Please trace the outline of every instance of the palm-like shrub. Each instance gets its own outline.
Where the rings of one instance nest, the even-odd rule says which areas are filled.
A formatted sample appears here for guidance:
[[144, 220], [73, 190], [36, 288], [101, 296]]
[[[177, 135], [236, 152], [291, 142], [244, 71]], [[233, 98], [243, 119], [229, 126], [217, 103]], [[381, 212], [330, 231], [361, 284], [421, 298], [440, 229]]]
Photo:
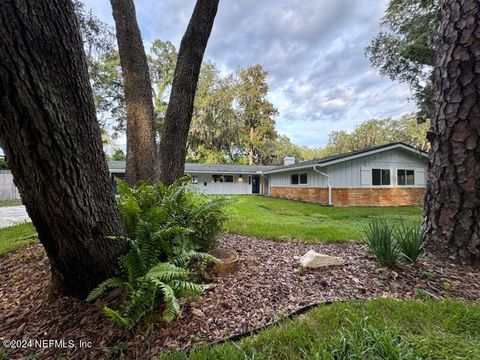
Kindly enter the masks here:
[[412, 225], [406, 225], [403, 219], [400, 224], [397, 228], [394, 235], [401, 253], [404, 258], [411, 263], [415, 263], [419, 257], [423, 254], [425, 244], [421, 228], [421, 224], [422, 223], [418, 222]]
[[153, 312], [161, 302], [164, 306], [161, 318], [166, 321], [172, 321], [180, 312], [178, 297], [200, 296], [204, 289], [204, 285], [196, 284], [190, 280], [189, 264], [194, 260], [201, 265], [216, 259], [207, 254], [195, 251], [211, 245], [220, 230], [224, 220], [222, 209], [225, 199], [208, 199], [201, 195], [188, 193], [178, 182], [167, 187], [161, 184], [151, 185], [142, 184], [136, 189], [129, 188], [126, 183], [119, 181], [118, 186], [120, 196], [119, 205], [127, 230], [127, 240], [131, 248], [120, 260], [120, 275], [106, 280], [89, 294], [87, 301], [93, 301], [112, 289], [119, 288], [128, 296], [120, 311], [105, 307], [104, 314], [123, 326], [131, 327], [146, 315]]
[[369, 223], [368, 226], [363, 229], [364, 233], [364, 242], [368, 248], [377, 258], [380, 263], [389, 267], [396, 267], [399, 262], [399, 258], [398, 245], [394, 237], [395, 226], [389, 223], [384, 219], [380, 218], [376, 218]]
[[158, 257], [162, 252], [162, 248], [172, 234], [182, 235], [190, 231], [180, 227], [172, 227], [161, 229], [154, 233], [149, 231], [151, 225], [141, 221], [137, 227], [137, 237], [133, 239], [126, 238], [130, 245], [130, 251], [120, 259], [121, 276], [107, 279], [89, 294], [86, 301], [93, 301], [100, 297], [110, 290], [116, 288], [120, 288], [128, 293], [128, 300], [124, 303], [121, 311], [117, 311], [108, 307], [104, 307], [104, 314], [119, 324], [129, 327], [135, 324], [144, 316], [154, 311], [160, 302], [164, 304], [162, 319], [166, 321], [172, 321], [180, 312], [180, 307], [178, 301], [178, 297], [193, 297], [200, 296], [203, 292], [204, 286], [190, 281], [187, 266], [192, 259], [202, 262], [215, 261], [210, 255], [193, 251], [185, 253], [169, 262], [160, 262]]
[[141, 184], [136, 188], [129, 188], [125, 181], [118, 180], [117, 185], [119, 193], [119, 201], [120, 209], [130, 237], [135, 232], [140, 221], [147, 221], [155, 227], [167, 223], [173, 226], [178, 226], [190, 229], [191, 231], [180, 236], [171, 237], [171, 243], [167, 250], [169, 256], [178, 255], [189, 249], [206, 251], [214, 247], [216, 238], [222, 229], [226, 216], [223, 208], [229, 200], [221, 197], [210, 197], [190, 191], [180, 185], [188, 179], [184, 177], [168, 187], [160, 182], [153, 185]]

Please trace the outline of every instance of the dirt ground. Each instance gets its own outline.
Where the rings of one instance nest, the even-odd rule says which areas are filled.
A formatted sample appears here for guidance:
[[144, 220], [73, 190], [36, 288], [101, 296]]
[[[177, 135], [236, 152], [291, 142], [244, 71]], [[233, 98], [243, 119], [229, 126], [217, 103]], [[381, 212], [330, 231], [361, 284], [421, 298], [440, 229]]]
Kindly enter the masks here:
[[[234, 273], [212, 280], [213, 287], [197, 300], [182, 301], [182, 315], [170, 324], [139, 325], [134, 331], [123, 331], [101, 314], [100, 310], [105, 304], [104, 299], [92, 304], [66, 297], [51, 298], [49, 288], [50, 277], [48, 261], [41, 245], [35, 245], [14, 252], [0, 259], [0, 340], [11, 339], [24, 340], [23, 349], [10, 349], [7, 353], [14, 359], [33, 353], [41, 359], [48, 359], [61, 355], [80, 359], [105, 357], [118, 358], [118, 348], [127, 351], [128, 357], [148, 358], [171, 348], [183, 349], [196, 345], [213, 342], [271, 323], [309, 304], [330, 300], [362, 300], [376, 297], [415, 298], [457, 298], [476, 302], [480, 301], [480, 270], [443, 262], [428, 256], [423, 257], [416, 266], [407, 266], [400, 270], [394, 271], [383, 268], [359, 244], [305, 244], [273, 241], [236, 235], [225, 235], [220, 241], [220, 246], [234, 249], [238, 252], [240, 261], [238, 270]], [[297, 259], [310, 249], [326, 254], [342, 257], [347, 261], [346, 265], [327, 269], [300, 271]], [[39, 343], [40, 340], [62, 340], [54, 344]], [[36, 341], [29, 345], [28, 340]]]

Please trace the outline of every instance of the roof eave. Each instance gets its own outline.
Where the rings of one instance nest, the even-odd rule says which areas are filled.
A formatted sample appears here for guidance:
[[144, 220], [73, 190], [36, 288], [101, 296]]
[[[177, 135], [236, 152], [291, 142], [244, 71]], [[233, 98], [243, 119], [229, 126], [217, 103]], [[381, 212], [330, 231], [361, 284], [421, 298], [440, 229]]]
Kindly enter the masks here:
[[264, 172], [260, 170], [250, 171], [239, 171], [219, 170], [208, 170], [210, 171], [202, 170], [198, 170], [200, 171], [194, 170], [189, 170], [185, 169], [185, 173], [188, 174], [231, 174], [252, 175], [261, 174]]
[[311, 163], [307, 165], [293, 166], [292, 167], [275, 169], [263, 172], [267, 175], [274, 173], [305, 169], [312, 168], [315, 166], [324, 167], [346, 161], [352, 160], [366, 156], [390, 150], [397, 148], [402, 148], [409, 151], [428, 159], [428, 154], [422, 151], [409, 146], [402, 143], [392, 144], [392, 145], [355, 154], [328, 161]]

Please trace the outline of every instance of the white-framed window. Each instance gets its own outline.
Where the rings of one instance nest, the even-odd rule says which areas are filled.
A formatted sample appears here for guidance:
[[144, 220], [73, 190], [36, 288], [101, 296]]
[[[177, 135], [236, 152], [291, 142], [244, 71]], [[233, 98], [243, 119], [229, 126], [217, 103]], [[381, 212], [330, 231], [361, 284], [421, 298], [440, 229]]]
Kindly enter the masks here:
[[414, 186], [415, 184], [415, 170], [411, 169], [397, 169], [397, 185], [400, 186]]
[[372, 183], [371, 181], [372, 186], [387, 186], [391, 185], [390, 170], [391, 169], [387, 169], [373, 168], [371, 171], [371, 175]]
[[300, 184], [307, 184], [308, 182], [308, 174], [306, 173], [300, 173], [299, 176], [299, 180]]
[[290, 184], [295, 185], [306, 185], [308, 182], [308, 174], [306, 173], [294, 173], [296, 174], [291, 174], [290, 179]]
[[294, 185], [298, 185], [299, 183], [299, 179], [298, 174], [291, 174], [290, 181], [291, 184]]
[[192, 177], [192, 184], [198, 184], [198, 176], [194, 175]]

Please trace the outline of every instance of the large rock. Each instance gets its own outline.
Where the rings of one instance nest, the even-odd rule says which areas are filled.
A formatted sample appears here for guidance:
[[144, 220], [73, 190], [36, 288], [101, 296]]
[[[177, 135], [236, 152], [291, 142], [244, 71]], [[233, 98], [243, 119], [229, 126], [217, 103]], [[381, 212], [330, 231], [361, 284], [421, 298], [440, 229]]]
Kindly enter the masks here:
[[309, 250], [307, 253], [300, 258], [300, 265], [305, 268], [318, 268], [322, 267], [335, 266], [344, 265], [345, 261], [338, 257], [330, 256], [318, 253], [313, 250]]

